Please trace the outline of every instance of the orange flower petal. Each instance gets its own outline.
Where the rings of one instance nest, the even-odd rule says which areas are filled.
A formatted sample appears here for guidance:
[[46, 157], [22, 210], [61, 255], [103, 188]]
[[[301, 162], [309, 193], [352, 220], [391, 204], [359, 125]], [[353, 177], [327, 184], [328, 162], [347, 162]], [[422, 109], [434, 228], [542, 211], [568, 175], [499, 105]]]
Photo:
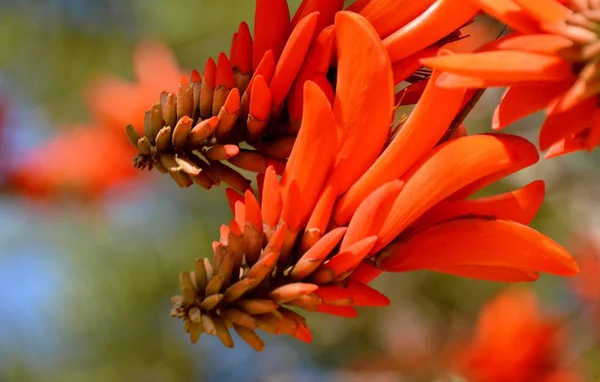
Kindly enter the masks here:
[[479, 53], [448, 55], [422, 59], [421, 62], [426, 66], [460, 75], [483, 78], [488, 80], [507, 81], [510, 85], [510, 81], [536, 82], [551, 81], [560, 81], [574, 79], [570, 64], [558, 56], [550, 56], [536, 53], [517, 51], [491, 51]]
[[349, 279], [358, 282], [362, 283], [367, 284], [379, 276], [383, 272], [376, 268], [368, 262], [362, 261], [355, 269], [349, 277]]
[[330, 65], [333, 51], [334, 33], [334, 27], [333, 26], [323, 29], [312, 44], [304, 62], [288, 96], [288, 105], [291, 121], [298, 121], [301, 119], [303, 107], [303, 93], [304, 83], [309, 80], [314, 81], [316, 75], [326, 75]]
[[385, 38], [383, 42], [389, 54], [391, 62], [394, 62], [411, 55], [422, 49], [435, 43], [459, 28], [465, 24], [474, 17], [480, 9], [470, 2], [450, 0], [437, 0], [427, 10], [397, 31]]
[[493, 129], [497, 130], [505, 127], [522, 118], [547, 107], [554, 98], [568, 89], [569, 83], [558, 82], [558, 83], [523, 84], [513, 85], [507, 89], [494, 113], [492, 125]]
[[423, 49], [409, 56], [394, 62], [392, 66], [394, 84], [398, 84], [408, 78], [424, 65], [421, 64], [421, 59], [434, 56], [437, 54], [438, 48], [434, 46], [432, 46]]
[[503, 220], [515, 221], [522, 224], [528, 225], [533, 219], [537, 213], [543, 201], [545, 192], [545, 186], [543, 181], [539, 180], [531, 183], [518, 190], [482, 198], [467, 200], [447, 200], [440, 203], [425, 214], [414, 223], [410, 228], [411, 231], [415, 231], [447, 221], [460, 218], [471, 217], [493, 218]]
[[499, 220], [469, 219], [461, 219], [440, 224], [424, 230], [393, 245], [389, 255], [379, 261], [379, 268], [385, 271], [395, 272], [422, 269], [444, 269], [460, 266], [477, 266], [511, 268], [528, 271], [537, 271], [565, 276], [571, 276], [578, 273], [577, 264], [565, 249], [547, 237], [528, 227], [518, 223]]
[[363, 283], [356, 281], [352, 280], [348, 280], [345, 290], [349, 293], [352, 299], [352, 306], [388, 306], [390, 302], [388, 298], [385, 295]]
[[564, 21], [569, 17], [572, 12], [566, 7], [555, 0], [512, 0], [521, 7], [530, 15], [540, 23], [556, 23]]
[[294, 279], [299, 280], [310, 275], [326, 258], [337, 245], [346, 232], [346, 227], [338, 227], [328, 232], [322, 237], [297, 261], [295, 266], [291, 269], [290, 276]]
[[233, 214], [234, 213], [235, 215], [235, 205], [238, 201], [243, 203], [244, 199], [244, 195], [243, 195], [237, 191], [231, 188], [226, 188], [225, 192], [228, 203]]
[[375, 162], [360, 178], [341, 199], [337, 204], [334, 216], [335, 221], [339, 224], [344, 224], [349, 221], [352, 215], [360, 203], [379, 186], [401, 176], [420, 158], [434, 147], [446, 132], [450, 123], [458, 111], [463, 101], [465, 90], [461, 89], [443, 89], [435, 85], [435, 80], [440, 73], [434, 71], [425, 91], [416, 107], [398, 133]]
[[546, 150], [553, 144], [561, 140], [577, 134], [586, 128], [590, 127], [592, 116], [597, 106], [595, 98], [591, 98], [582, 102], [567, 110], [555, 112], [556, 108], [550, 110], [549, 114], [541, 128], [539, 139], [539, 145], [541, 150]]
[[357, 316], [357, 311], [353, 307], [345, 306], [339, 306], [327, 305], [323, 304], [316, 307], [317, 311], [323, 313], [348, 318], [353, 318]]
[[338, 193], [344, 192], [375, 160], [380, 153], [389, 133], [392, 114], [394, 97], [391, 64], [381, 41], [368, 21], [356, 14], [349, 12], [340, 12], [336, 15], [335, 23], [338, 53], [338, 74], [334, 112], [338, 130], [336, 167], [331, 176], [331, 183], [336, 186]]
[[273, 105], [277, 110], [281, 109], [284, 101], [301, 67], [313, 38], [319, 14], [317, 12], [313, 12], [301, 20], [298, 25], [292, 32], [286, 44], [276, 67], [274, 75], [270, 85], [272, 96]]
[[372, 24], [379, 35], [384, 38], [414, 19], [428, 9], [436, 0], [421, 0], [417, 1], [407, 0], [371, 0], [368, 4], [361, 9], [359, 13], [368, 20]]
[[551, 55], [557, 55], [563, 50], [572, 46], [573, 42], [565, 37], [559, 35], [549, 34], [510, 34], [499, 39], [493, 41], [481, 47], [478, 51], [506, 50], [513, 51], [523, 51]]
[[519, 154], [510, 143], [511, 137], [487, 135], [473, 135], [451, 140], [435, 148], [420, 163], [415, 165], [410, 173], [403, 176], [406, 182], [404, 187], [391, 209], [379, 235], [380, 240], [374, 252], [382, 248], [393, 240], [407, 227], [425, 212], [433, 206], [462, 188], [484, 177], [509, 168], [520, 159]]
[[303, 115], [301, 128], [287, 163], [286, 169], [281, 181], [282, 193], [284, 205], [288, 204], [288, 191], [291, 182], [297, 182], [301, 195], [300, 208], [302, 212], [301, 223], [306, 223], [319, 197], [325, 181], [333, 165], [336, 152], [335, 145], [330, 144], [336, 140], [335, 122], [330, 103], [317, 85], [309, 81], [305, 85], [304, 102], [305, 106]]
[[334, 278], [356, 267], [364, 258], [374, 246], [377, 240], [377, 236], [369, 236], [358, 241], [349, 246], [344, 250], [335, 255], [321, 266], [321, 268], [316, 271], [313, 277], [317, 280], [319, 275], [319, 271], [324, 267], [328, 271], [332, 271]]
[[270, 50], [272, 51], [275, 59], [279, 59], [289, 35], [290, 31], [290, 17], [288, 5], [286, 0], [256, 0], [256, 4], [254, 28], [253, 63], [253, 69], [256, 70], [265, 53]]
[[332, 213], [337, 196], [337, 190], [329, 183], [322, 192], [316, 205], [313, 210], [306, 227], [307, 230], [312, 229], [316, 229], [321, 233], [325, 232], [330, 220], [331, 214]]
[[485, 78], [461, 75], [445, 72], [447, 73], [441, 73], [436, 82], [437, 85], [443, 88], [464, 88], [479, 89], [493, 87], [503, 87], [512, 85], [514, 83], [519, 85], [519, 81], [497, 80], [490, 80]]
[[303, 18], [314, 12], [319, 12], [319, 17], [315, 31], [316, 34], [320, 33], [324, 28], [332, 24], [333, 24], [335, 14], [343, 9], [344, 4], [344, 0], [304, 0], [295, 15], [292, 21], [292, 28], [295, 28]]
[[367, 237], [378, 233], [394, 201], [405, 184], [401, 181], [396, 179], [382, 185], [365, 199], [358, 207], [348, 226], [348, 230], [340, 246], [340, 251], [344, 251], [349, 246]]
[[234, 41], [232, 42], [230, 56], [232, 64], [237, 69], [243, 74], [248, 74], [252, 69], [253, 41], [249, 28], [246, 22], [241, 22], [238, 31], [234, 36]]
[[[248, 189], [245, 193], [244, 197], [245, 213], [245, 223], [250, 223], [256, 228], [260, 235], [262, 235], [263, 229], [263, 225], [260, 206], [257, 201], [252, 190]], [[245, 224], [242, 224], [241, 227], [243, 228]]]
[[539, 32], [540, 28], [539, 24], [535, 19], [513, 0], [471, 0], [484, 11], [503, 23], [508, 25], [512, 29], [520, 32], [529, 33]]
[[252, 117], [253, 118], [259, 121], [266, 121], [269, 117], [271, 111], [272, 99], [271, 92], [263, 76], [258, 74], [254, 79], [250, 99], [250, 107], [249, 112]]
[[434, 269], [436, 272], [440, 272], [462, 277], [498, 282], [529, 282], [539, 280], [540, 274], [535, 271], [522, 270], [511, 268], [488, 266], [478, 266], [468, 265], [466, 266], [460, 266]]
[[464, 199], [483, 188], [509, 175], [534, 164], [539, 160], [539, 154], [535, 146], [527, 140], [520, 137], [506, 134], [485, 134], [498, 137], [503, 140], [506, 145], [512, 147], [513, 151], [516, 155], [506, 167], [498, 171], [494, 172], [475, 181], [453, 194], [449, 199], [460, 200]]
[[225, 53], [220, 53], [218, 57], [217, 67], [215, 81], [215, 88], [223, 86], [229, 89], [233, 88], [235, 83], [234, 80], [232, 64], [228, 58]]
[[586, 149], [586, 143], [584, 138], [580, 136], [575, 137], [570, 139], [566, 139], [559, 141], [551, 146], [550, 147], [544, 157], [546, 159], [554, 158], [560, 156], [579, 151]]
[[262, 195], [261, 215], [264, 221], [270, 228], [274, 228], [279, 220], [283, 204], [282, 201], [280, 188], [276, 173], [273, 167], [269, 166], [265, 173]]

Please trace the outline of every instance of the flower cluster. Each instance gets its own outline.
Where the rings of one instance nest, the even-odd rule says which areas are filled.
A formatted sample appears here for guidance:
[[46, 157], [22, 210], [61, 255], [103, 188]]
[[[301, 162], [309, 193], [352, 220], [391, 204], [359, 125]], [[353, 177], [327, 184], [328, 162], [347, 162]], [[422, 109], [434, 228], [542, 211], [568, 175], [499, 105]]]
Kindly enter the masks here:
[[[291, 150], [279, 167], [270, 164], [263, 152], [245, 151], [219, 144], [217, 130], [223, 116], [234, 129], [245, 129], [242, 136], [250, 137], [249, 122], [257, 119], [237, 116], [237, 96], [233, 96], [235, 108], [226, 106], [237, 88], [231, 87], [223, 105], [212, 109], [214, 116], [189, 123], [201, 113], [202, 95], [188, 106], [188, 115], [178, 115], [176, 105], [170, 106], [171, 123], [180, 117], [173, 131], [162, 123], [147, 124], [146, 135], [139, 137], [129, 127], [131, 142], [147, 148], [143, 163], [159, 163], [173, 176], [195, 177], [204, 173], [215, 182], [213, 165], [222, 159], [231, 160], [243, 152], [263, 158], [257, 168], [258, 198], [247, 184], [226, 190], [235, 219], [221, 228], [220, 240], [213, 243], [213, 260], [197, 259], [193, 271], [180, 273], [181, 295], [173, 298], [172, 316], [182, 319], [193, 343], [204, 333], [218, 336], [227, 347], [234, 346], [228, 329], [232, 328], [257, 351], [264, 347], [255, 329], [311, 340], [307, 323], [293, 308], [351, 317], [356, 314], [355, 306], [385, 306], [389, 301], [368, 284], [382, 272], [403, 272], [424, 269], [472, 278], [509, 282], [536, 280], [541, 272], [567, 276], [576, 274], [579, 268], [564, 248], [528, 226], [543, 202], [544, 182], [536, 181], [514, 191], [488, 197], [467, 199], [479, 190], [538, 161], [536, 147], [521, 137], [503, 134], [468, 135], [461, 122], [477, 99], [477, 92], [459, 88], [444, 88], [437, 84], [443, 74], [435, 69], [428, 80], [415, 82], [395, 94], [394, 87], [399, 78], [406, 79], [419, 73], [423, 52], [431, 48], [438, 57], [452, 56], [452, 52], [436, 47], [435, 42], [448, 37], [443, 35], [427, 40], [444, 28], [427, 23], [454, 8], [457, 19], [441, 23], [450, 35], [473, 16], [477, 8], [461, 7], [454, 1], [433, 1], [426, 11], [393, 34], [383, 38], [375, 20], [362, 14], [371, 4], [392, 2], [360, 1], [349, 10], [332, 12], [333, 25], [303, 45], [301, 72], [314, 68], [314, 51], [322, 52], [324, 38], [329, 52], [319, 74], [289, 81], [302, 90], [301, 111]], [[320, 21], [320, 14], [305, 12], [312, 5], [315, 10], [327, 9], [331, 2], [304, 1], [291, 36], [303, 25]], [[271, 94], [269, 120], [281, 117], [280, 110], [287, 109], [290, 116], [286, 123], [293, 122], [294, 97], [288, 95], [286, 108], [273, 101], [275, 75], [263, 94]], [[190, 142], [217, 113], [221, 113], [203, 145], [190, 147]], [[395, 117], [397, 105], [417, 103], [409, 116]], [[207, 156], [214, 147], [232, 157], [211, 159]], [[389, 43], [390, 36], [399, 34], [410, 47]], [[178, 163], [168, 167], [161, 163], [165, 154]], [[202, 88], [204, 82], [192, 81], [186, 86]], [[161, 132], [169, 138], [157, 149]], [[155, 114], [165, 116], [163, 101]], [[255, 136], [259, 139], [268, 136], [268, 128]], [[261, 29], [258, 16], [255, 34]], [[148, 144], [155, 133], [155, 145]]]

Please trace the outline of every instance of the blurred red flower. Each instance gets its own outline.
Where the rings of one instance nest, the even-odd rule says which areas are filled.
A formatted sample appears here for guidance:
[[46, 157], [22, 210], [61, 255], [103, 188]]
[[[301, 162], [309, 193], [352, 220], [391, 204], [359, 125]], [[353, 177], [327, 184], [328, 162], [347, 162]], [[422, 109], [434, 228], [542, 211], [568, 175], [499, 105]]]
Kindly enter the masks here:
[[493, 129], [500, 129], [523, 117], [540, 110], [545, 110], [547, 116], [540, 132], [539, 145], [542, 150], [550, 149], [547, 158], [583, 149], [590, 151], [600, 144], [600, 110], [598, 101], [600, 94], [600, 36], [598, 32], [600, 24], [600, 3], [596, 1], [572, 1], [542, 0], [532, 1], [510, 0], [469, 0], [516, 31], [484, 46], [474, 53], [423, 59], [424, 64], [447, 72], [438, 81], [442, 86], [482, 88], [500, 86], [509, 86], [494, 114]]
[[96, 198], [111, 188], [140, 175], [131, 165], [131, 157], [134, 152], [121, 132], [128, 121], [138, 121], [147, 105], [154, 97], [156, 92], [173, 86], [179, 76], [179, 69], [172, 54], [168, 48], [154, 43], [144, 43], [136, 48], [133, 59], [136, 82], [131, 82], [111, 76], [104, 76], [94, 81], [86, 90], [86, 98], [93, 120], [88, 126], [75, 126], [60, 133], [48, 142], [33, 148], [23, 155], [21, 160], [13, 160], [8, 171], [8, 184], [13, 192], [36, 198], [56, 197], [64, 195], [86, 198]]
[[555, 317], [544, 315], [541, 311], [536, 295], [528, 289], [514, 289], [503, 292], [487, 304], [482, 310], [471, 341], [456, 353], [453, 360], [455, 370], [471, 382], [573, 382], [582, 381], [575, 371], [561, 369], [561, 365], [566, 339], [560, 331], [560, 321]]

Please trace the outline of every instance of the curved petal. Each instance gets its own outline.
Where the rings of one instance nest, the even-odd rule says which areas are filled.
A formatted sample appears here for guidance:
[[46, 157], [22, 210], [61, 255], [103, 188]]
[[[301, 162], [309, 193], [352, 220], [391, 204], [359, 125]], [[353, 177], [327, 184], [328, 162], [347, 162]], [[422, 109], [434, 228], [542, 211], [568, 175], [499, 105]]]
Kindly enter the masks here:
[[540, 276], [538, 272], [534, 271], [520, 270], [511, 268], [488, 266], [460, 266], [434, 269], [436, 272], [440, 272], [462, 277], [498, 282], [527, 282], [536, 281]]
[[424, 12], [400, 29], [384, 39], [384, 44], [387, 49], [390, 56], [390, 60], [393, 62], [409, 56], [426, 47], [431, 45], [440, 40], [461, 27], [474, 17], [480, 9], [472, 3], [467, 1], [445, 0], [437, 0]]
[[527, 225], [532, 221], [542, 204], [545, 192], [545, 186], [543, 181], [539, 180], [531, 183], [517, 190], [487, 197], [477, 199], [465, 200], [447, 200], [442, 202], [433, 208], [415, 222], [410, 228], [412, 232], [439, 224], [445, 221], [454, 220], [460, 218], [472, 217], [491, 218], [512, 221]]
[[512, 29], [520, 32], [531, 33], [539, 32], [541, 29], [536, 19], [534, 18], [513, 0], [469, 0], [476, 4], [484, 11], [498, 20], [507, 25]]
[[344, 0], [304, 0], [295, 15], [292, 21], [292, 31], [302, 19], [313, 12], [319, 12], [319, 18], [315, 32], [317, 34], [321, 32], [325, 28], [333, 23], [335, 14], [343, 9], [344, 4]]
[[256, 70], [265, 53], [270, 50], [272, 51], [276, 61], [279, 59], [289, 35], [290, 31], [290, 18], [288, 5], [286, 0], [256, 0], [254, 31], [253, 58], [253, 69]]
[[401, 176], [419, 159], [434, 147], [445, 133], [462, 104], [465, 93], [465, 89], [443, 89], [435, 85], [435, 80], [440, 73], [435, 71], [416, 107], [398, 133], [375, 162], [359, 179], [342, 198], [338, 203], [334, 217], [338, 225], [347, 223], [360, 203], [379, 186]]
[[359, 13], [367, 19], [373, 25], [375, 29], [383, 39], [417, 17], [429, 8], [436, 0], [421, 0], [417, 1], [409, 0], [371, 0], [366, 6], [361, 9]]
[[394, 244], [390, 250], [379, 259], [378, 265], [382, 270], [395, 272], [422, 269], [441, 269], [462, 266], [477, 266], [510, 268], [528, 271], [537, 271], [565, 276], [571, 276], [578, 273], [578, 266], [567, 251], [549, 238], [534, 230], [518, 223], [499, 220], [465, 219], [443, 223], [417, 233]]
[[479, 53], [448, 55], [421, 59], [421, 62], [426, 66], [456, 74], [482, 78], [497, 81], [506, 81], [509, 85], [512, 81], [535, 82], [572, 80], [575, 78], [569, 63], [558, 56], [551, 56], [537, 53], [518, 51], [488, 51]]
[[389, 134], [394, 100], [393, 81], [390, 61], [381, 41], [368, 21], [359, 15], [349, 12], [339, 12], [336, 16], [335, 24], [338, 53], [338, 72], [334, 112], [338, 129], [338, 152], [335, 169], [331, 176], [331, 183], [335, 185], [339, 193], [344, 192], [377, 158]]
[[596, 101], [593, 97], [576, 105], [568, 110], [556, 112], [552, 109], [541, 128], [539, 139], [539, 145], [541, 150], [546, 150], [553, 144], [561, 140], [572, 136], [591, 126], [591, 122], [592, 116], [596, 108]]
[[512, 0], [517, 4], [523, 8], [528, 13], [540, 23], [556, 23], [565, 21], [570, 16], [571, 12], [566, 6], [564, 6], [555, 0]]
[[412, 168], [414, 169], [402, 178], [407, 182], [393, 205], [387, 218], [379, 234], [380, 241], [373, 252], [382, 248], [393, 240], [407, 227], [426, 211], [444, 199], [466, 186], [480, 179], [511, 167], [520, 160], [519, 153], [515, 151], [511, 141], [514, 137], [487, 135], [472, 135], [451, 140], [437, 147]]

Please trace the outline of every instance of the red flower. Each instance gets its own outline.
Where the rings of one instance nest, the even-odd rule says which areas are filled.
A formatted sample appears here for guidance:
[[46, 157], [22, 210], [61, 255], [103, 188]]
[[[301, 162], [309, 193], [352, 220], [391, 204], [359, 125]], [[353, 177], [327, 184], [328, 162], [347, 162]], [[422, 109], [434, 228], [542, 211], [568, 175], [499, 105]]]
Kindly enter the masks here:
[[537, 297], [528, 289], [516, 289], [504, 292], [488, 303], [482, 310], [471, 341], [454, 356], [455, 370], [472, 382], [551, 382], [575, 382], [581, 380], [574, 371], [561, 369], [561, 356], [566, 340], [560, 336], [560, 321], [556, 318], [543, 315], [538, 304]]
[[600, 84], [600, 41], [598, 32], [600, 5], [597, 1], [575, 1], [539, 0], [533, 1], [511, 0], [470, 0], [475, 4], [516, 31], [483, 47], [476, 53], [454, 55], [424, 59], [423, 64], [448, 72], [437, 81], [444, 86], [482, 88], [497, 86], [509, 86], [495, 113], [493, 124], [494, 129], [500, 129], [525, 116], [544, 109], [547, 116], [540, 133], [539, 144], [542, 150], [550, 149], [547, 158], [583, 149], [590, 151], [600, 144], [600, 112], [599, 106]]
[[228, 226], [222, 226], [220, 241], [213, 243], [214, 261], [197, 260], [194, 273], [181, 273], [182, 296], [175, 298], [174, 316], [183, 319], [193, 342], [205, 331], [218, 336], [226, 346], [234, 346], [226, 327], [231, 326], [256, 349], [262, 349], [262, 343], [253, 330], [257, 328], [310, 340], [305, 320], [282, 305], [350, 317], [356, 315], [355, 306], [387, 305], [388, 299], [366, 285], [382, 271], [404, 271], [427, 269], [468, 277], [500, 281], [530, 281], [538, 279], [538, 271], [568, 276], [577, 273], [577, 265], [562, 247], [527, 226], [537, 211], [543, 198], [543, 182], [535, 182], [519, 190], [487, 198], [464, 200], [473, 192], [538, 160], [537, 150], [524, 139], [508, 135], [459, 136], [445, 141], [449, 126], [469, 98], [464, 90], [442, 89], [430, 81], [415, 109], [399, 129], [392, 130], [394, 92], [392, 67], [384, 44], [366, 18], [351, 12], [338, 12], [335, 17], [335, 39], [338, 60], [335, 96], [332, 103], [317, 83], [309, 81], [304, 85], [303, 111], [299, 133], [280, 181], [271, 167], [259, 179], [259, 199], [248, 189], [243, 196], [230, 188], [228, 195], [235, 217]]
[[130, 165], [130, 159], [133, 152], [122, 135], [122, 126], [129, 121], [138, 119], [158, 90], [172, 85], [178, 77], [179, 72], [171, 52], [161, 45], [146, 43], [138, 47], [134, 54], [134, 66], [137, 82], [133, 83], [117, 78], [109, 76], [102, 77], [93, 82], [86, 91], [88, 105], [95, 121], [88, 126], [79, 126], [69, 129], [55, 137], [49, 142], [34, 148], [24, 155], [22, 160], [14, 161], [8, 170], [9, 186], [13, 191], [33, 197], [51, 197], [67, 194], [87, 198], [96, 198], [109, 189], [139, 175]]
[[[337, 57], [335, 53], [333, 19], [344, 6], [344, 0], [304, 0], [295, 15], [291, 18], [286, 0], [257, 0], [253, 37], [247, 24], [243, 22], [233, 37], [230, 54], [221, 53], [216, 61], [211, 58], [207, 60], [203, 75], [194, 70], [190, 79], [183, 77], [176, 93], [163, 92], [158, 103], [146, 112], [143, 136], [132, 127], [127, 128], [130, 141], [140, 151], [134, 160], [135, 167], [156, 169], [170, 175], [182, 188], [196, 183], [207, 189], [223, 181], [242, 193], [250, 187], [250, 181], [222, 162], [226, 161], [240, 169], [261, 173], [271, 164], [280, 175], [290, 153], [301, 122], [303, 107], [303, 92], [305, 81], [313, 81], [333, 102], [335, 83], [329, 80], [335, 76]], [[425, 0], [406, 2], [391, 0], [360, 0], [351, 5], [348, 10], [362, 15], [372, 24], [378, 36], [382, 38], [392, 63], [395, 85], [406, 80], [422, 80], [420, 58], [435, 55], [440, 44], [458, 39], [459, 28], [470, 21], [477, 11], [476, 7], [452, 0]], [[380, 138], [367, 136], [365, 145]]]

